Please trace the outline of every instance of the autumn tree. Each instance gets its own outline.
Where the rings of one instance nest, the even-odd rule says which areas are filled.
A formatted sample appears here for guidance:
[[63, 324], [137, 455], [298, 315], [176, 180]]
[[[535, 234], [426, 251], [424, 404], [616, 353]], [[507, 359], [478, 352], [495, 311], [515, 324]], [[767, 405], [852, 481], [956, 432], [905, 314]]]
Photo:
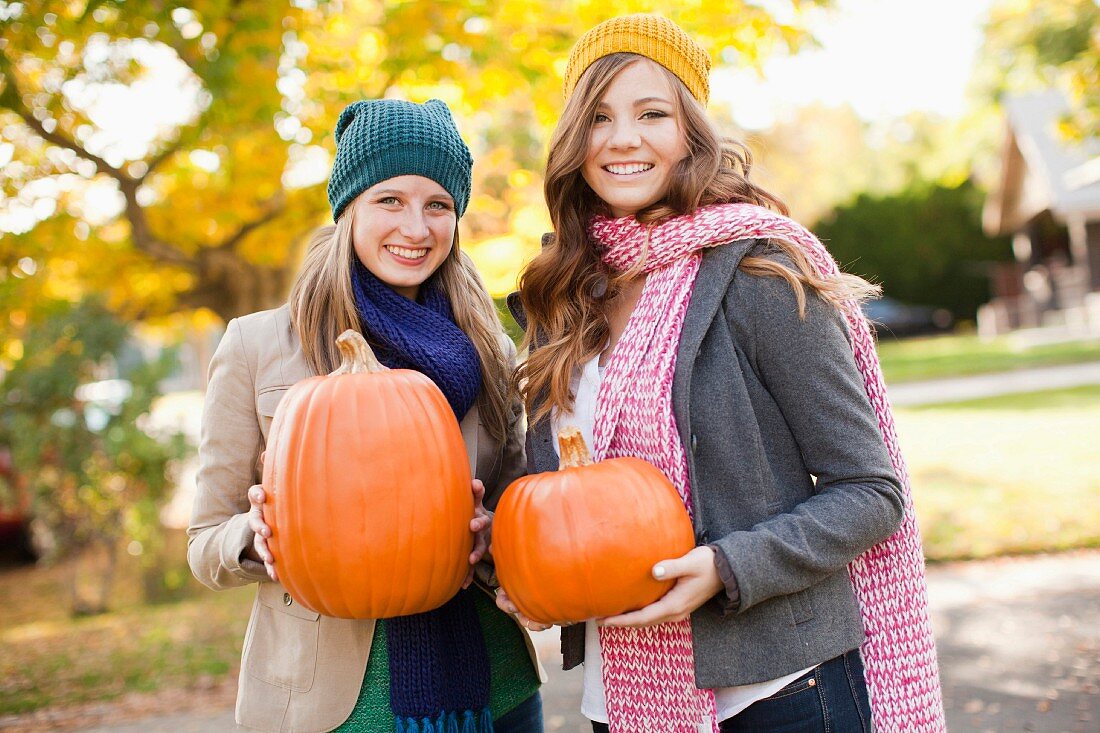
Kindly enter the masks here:
[[1060, 89], [1069, 101], [1070, 112], [1063, 121], [1062, 132], [1070, 139], [1081, 140], [1100, 136], [1100, 4], [1093, 0], [997, 0], [992, 7], [986, 29], [976, 84], [978, 91], [989, 99], [1000, 99], [1004, 94], [1031, 90], [1037, 87]]
[[[13, 476], [28, 494], [44, 561], [49, 562], [79, 557], [96, 561], [90, 579], [80, 563], [69, 563], [72, 611], [77, 614], [103, 612], [108, 606], [119, 544], [126, 539], [151, 552], [164, 540], [157, 514], [171, 486], [171, 463], [185, 454], [187, 446], [183, 434], [150, 425], [151, 406], [159, 395], [158, 383], [176, 366], [171, 350], [149, 361], [129, 345], [130, 329], [93, 297], [80, 302], [54, 301], [39, 305], [50, 316], [27, 330], [24, 353], [5, 376], [0, 415], [0, 445], [10, 449]], [[126, 379], [100, 380], [104, 372], [118, 373]]]
[[[517, 261], [516, 249], [534, 250], [547, 220], [542, 212], [540, 171], [548, 132], [561, 108], [561, 79], [568, 48], [583, 30], [616, 13], [652, 10], [666, 12], [702, 42], [718, 62], [752, 64], [778, 47], [794, 48], [804, 33], [747, 1], [659, 3], [629, 1], [536, 3], [515, 0], [407, 2], [380, 0], [192, 0], [87, 0], [0, 2], [0, 231], [0, 298], [18, 326], [37, 297], [74, 297], [81, 292], [104, 291], [113, 309], [135, 317], [205, 307], [224, 319], [279, 303], [285, 296], [303, 235], [328, 217], [323, 185], [333, 149], [331, 128], [343, 104], [365, 97], [441, 98], [451, 105], [475, 154], [475, 196], [463, 230], [474, 256], [483, 241]], [[792, 9], [819, 4], [828, 0], [790, 0]]]

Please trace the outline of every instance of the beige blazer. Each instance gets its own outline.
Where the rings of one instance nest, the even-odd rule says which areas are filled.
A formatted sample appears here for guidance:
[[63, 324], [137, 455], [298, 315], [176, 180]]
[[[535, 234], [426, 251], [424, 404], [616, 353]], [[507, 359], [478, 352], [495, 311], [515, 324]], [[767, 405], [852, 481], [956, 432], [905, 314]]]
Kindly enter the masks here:
[[[270, 581], [262, 564], [241, 557], [254, 538], [247, 524], [248, 488], [260, 482], [260, 459], [277, 405], [290, 386], [312, 375], [290, 322], [288, 306], [231, 320], [212, 360], [201, 428], [197, 489], [188, 535], [188, 561], [197, 580], [215, 590], [259, 584], [244, 642], [236, 708], [236, 723], [249, 729], [293, 733], [320, 733], [338, 727], [350, 715], [361, 687], [374, 630], [374, 620], [349, 620], [323, 616], [294, 602], [281, 585]], [[515, 410], [508, 440], [503, 446], [480, 427], [476, 404], [460, 422], [473, 473], [485, 483], [488, 503], [525, 470], [522, 417]], [[528, 634], [524, 634], [541, 679], [546, 679]], [[510, 358], [516, 353], [509, 340]]]

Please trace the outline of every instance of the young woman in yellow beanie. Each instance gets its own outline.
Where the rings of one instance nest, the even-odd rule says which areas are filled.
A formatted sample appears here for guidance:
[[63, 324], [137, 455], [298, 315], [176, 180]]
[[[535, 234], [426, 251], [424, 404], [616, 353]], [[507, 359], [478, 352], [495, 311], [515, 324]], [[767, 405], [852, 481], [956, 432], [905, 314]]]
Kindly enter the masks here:
[[[232, 320], [213, 358], [202, 423], [196, 496], [189, 530], [188, 561], [197, 579], [215, 590], [257, 584], [257, 594], [244, 643], [235, 720], [247, 730], [360, 733], [542, 733], [539, 666], [526, 631], [495, 606], [488, 592], [470, 584], [437, 610], [385, 620], [332, 618], [302, 607], [279, 582], [279, 569], [266, 543], [272, 532], [262, 516], [261, 460], [277, 405], [294, 383], [340, 365], [333, 341], [347, 328], [364, 334], [385, 366], [418, 370], [433, 380], [450, 403], [467, 447], [478, 508], [469, 528], [477, 535], [471, 565], [485, 553], [489, 520], [480, 500], [491, 506], [504, 487], [525, 470], [521, 406], [508, 398], [508, 377], [516, 352], [470, 259], [460, 251], [457, 224], [470, 198], [472, 159], [443, 101], [367, 100], [349, 105], [336, 123], [337, 152], [328, 190], [334, 223], [316, 231], [285, 306]], [[410, 434], [409, 449], [433, 450]]]
[[[697, 547], [685, 555], [657, 563], [652, 575], [676, 582], [661, 600], [630, 613], [562, 628], [565, 668], [585, 662], [582, 710], [598, 732], [637, 733], [872, 731], [943, 731], [943, 722], [934, 646], [928, 622], [920, 542], [870, 330], [858, 303], [877, 289], [858, 277], [843, 274], [815, 237], [788, 217], [781, 201], [749, 180], [751, 158], [744, 147], [724, 139], [705, 115], [710, 62], [706, 52], [674, 23], [656, 15], [633, 15], [611, 19], [583, 35], [570, 54], [565, 80], [566, 106], [550, 145], [544, 189], [555, 231], [523, 273], [510, 305], [525, 331], [529, 357], [516, 372], [528, 408], [527, 458], [532, 473], [556, 469], [555, 435], [562, 425], [579, 426], [596, 460], [631, 454], [653, 463], [675, 484], [694, 525]], [[498, 605], [516, 611], [506, 594], [498, 594]]]

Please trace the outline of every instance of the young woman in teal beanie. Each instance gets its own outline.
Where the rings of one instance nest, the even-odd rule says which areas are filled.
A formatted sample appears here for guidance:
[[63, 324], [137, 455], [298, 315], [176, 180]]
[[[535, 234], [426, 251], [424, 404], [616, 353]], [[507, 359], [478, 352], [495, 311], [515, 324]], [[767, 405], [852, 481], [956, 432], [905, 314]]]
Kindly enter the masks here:
[[295, 602], [278, 581], [278, 568], [265, 542], [271, 531], [262, 519], [261, 459], [277, 404], [290, 387], [303, 378], [331, 372], [340, 363], [333, 342], [346, 328], [361, 331], [386, 366], [419, 370], [435, 381], [454, 410], [470, 455], [477, 505], [470, 529], [478, 535], [472, 562], [484, 554], [489, 520], [480, 497], [491, 507], [505, 486], [526, 470], [521, 407], [509, 399], [507, 385], [516, 350], [501, 328], [494, 305], [469, 258], [460, 251], [457, 224], [470, 199], [472, 158], [444, 103], [374, 100], [352, 103], [336, 124], [337, 153], [327, 192], [335, 223], [314, 234], [286, 306], [232, 320], [211, 362], [202, 428], [196, 496], [189, 531], [189, 563], [197, 579], [216, 590], [257, 583], [258, 590], [244, 643], [236, 710], [236, 722], [250, 730], [315, 732], [342, 731], [417, 733], [541, 733], [540, 667], [528, 635], [478, 584], [466, 588], [435, 611], [382, 621], [341, 619], [319, 615]]

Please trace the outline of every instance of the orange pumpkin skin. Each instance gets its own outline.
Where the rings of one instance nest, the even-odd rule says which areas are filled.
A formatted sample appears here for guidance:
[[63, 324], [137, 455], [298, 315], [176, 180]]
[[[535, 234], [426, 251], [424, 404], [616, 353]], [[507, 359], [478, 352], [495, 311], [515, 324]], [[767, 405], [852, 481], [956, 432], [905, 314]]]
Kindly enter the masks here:
[[373, 373], [337, 374], [300, 381], [286, 393], [274, 416], [263, 469], [264, 519], [273, 532], [268, 541], [281, 582], [296, 602], [325, 615], [344, 618], [388, 618], [427, 611], [441, 606], [461, 588], [474, 542], [469, 527], [474, 508], [468, 459], [460, 428], [445, 397], [428, 377], [411, 370], [386, 370]]
[[492, 552], [498, 578], [509, 597], [525, 616], [541, 623], [577, 622], [636, 610], [661, 598], [672, 586], [674, 581], [658, 581], [652, 578], [652, 568], [658, 561], [683, 556], [695, 546], [691, 521], [675, 488], [657, 468], [639, 458], [623, 457], [522, 477], [505, 489], [493, 519]]

